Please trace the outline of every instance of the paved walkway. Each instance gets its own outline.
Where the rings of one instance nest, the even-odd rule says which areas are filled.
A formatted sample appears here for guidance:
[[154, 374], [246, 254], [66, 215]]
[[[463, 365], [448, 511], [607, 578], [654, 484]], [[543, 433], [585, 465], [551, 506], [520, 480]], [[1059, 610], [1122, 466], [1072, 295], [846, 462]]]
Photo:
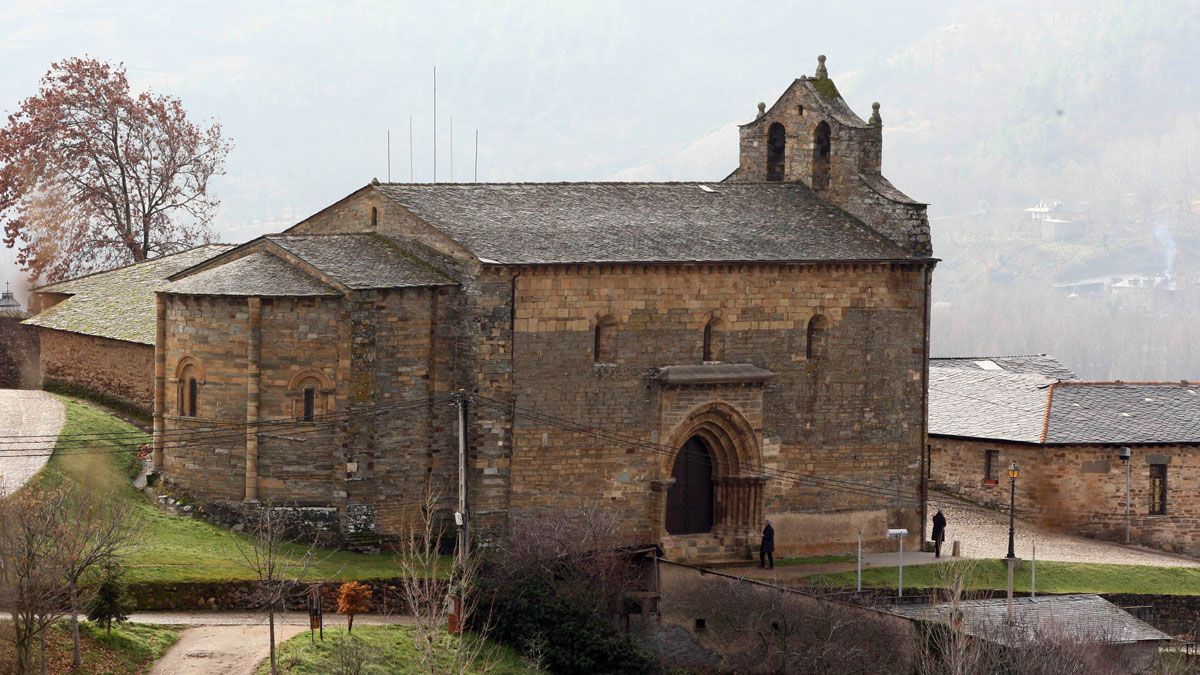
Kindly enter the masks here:
[[[133, 622], [192, 626], [182, 631], [179, 641], [153, 666], [150, 675], [251, 675], [262, 661], [269, 657], [269, 631], [266, 614], [245, 612], [147, 612], [135, 614], [129, 619]], [[280, 642], [308, 630], [308, 614], [300, 612], [287, 612], [276, 615], [276, 641]], [[411, 617], [366, 614], [354, 617], [357, 625], [410, 623]], [[326, 614], [326, 627], [345, 627], [345, 616]]]
[[[65, 422], [65, 409], [62, 403], [51, 394], [41, 391], [0, 389], [0, 474], [3, 494], [13, 494], [45, 465]], [[15, 437], [35, 437], [15, 442]]]
[[[1200, 567], [1200, 560], [1135, 546], [1130, 546], [1047, 530], [1018, 520], [1015, 532], [1015, 554], [1026, 561], [1032, 557], [1035, 542], [1037, 560], [1161, 566], [1166, 567]], [[1007, 516], [1002, 513], [961, 508], [936, 494], [931, 494], [929, 501], [930, 518], [940, 507], [948, 521], [944, 553], [949, 551], [954, 540], [960, 540], [962, 557], [979, 558], [999, 558], [1006, 555], [1009, 523]], [[927, 531], [933, 528], [929, 522]]]

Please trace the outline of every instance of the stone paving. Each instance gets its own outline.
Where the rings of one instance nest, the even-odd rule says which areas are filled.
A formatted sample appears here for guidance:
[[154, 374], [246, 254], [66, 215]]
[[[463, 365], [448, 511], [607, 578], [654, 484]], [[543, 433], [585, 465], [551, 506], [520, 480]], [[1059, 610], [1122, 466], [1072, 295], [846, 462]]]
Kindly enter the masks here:
[[65, 409], [61, 401], [49, 393], [41, 391], [0, 389], [0, 482], [4, 494], [13, 494], [45, 465], [65, 422]]

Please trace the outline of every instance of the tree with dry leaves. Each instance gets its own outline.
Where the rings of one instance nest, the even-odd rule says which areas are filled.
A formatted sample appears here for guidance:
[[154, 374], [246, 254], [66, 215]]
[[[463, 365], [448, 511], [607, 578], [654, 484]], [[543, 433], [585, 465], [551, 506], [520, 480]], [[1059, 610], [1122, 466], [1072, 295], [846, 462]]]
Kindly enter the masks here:
[[0, 129], [0, 222], [4, 227], [4, 245], [18, 249], [18, 261], [34, 282], [46, 283], [177, 252], [212, 239], [209, 224], [219, 204], [209, 185], [213, 176], [222, 174], [231, 143], [223, 137], [220, 124], [198, 125], [189, 119], [179, 98], [131, 90], [124, 67], [89, 58], [72, 58], [53, 64], [40, 83], [39, 93], [25, 100]]
[[368, 612], [371, 607], [372, 591], [369, 585], [355, 581], [348, 581], [339, 587], [337, 613], [347, 615], [348, 619], [347, 632], [352, 632], [353, 619], [356, 614]]

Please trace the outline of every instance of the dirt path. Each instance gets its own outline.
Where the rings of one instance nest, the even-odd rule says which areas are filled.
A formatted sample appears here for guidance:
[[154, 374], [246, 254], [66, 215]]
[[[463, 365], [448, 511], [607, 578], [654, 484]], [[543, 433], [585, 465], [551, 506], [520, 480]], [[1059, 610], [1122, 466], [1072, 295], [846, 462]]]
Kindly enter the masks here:
[[[191, 626], [182, 632], [179, 640], [154, 666], [150, 675], [251, 675], [259, 664], [269, 656], [268, 628], [264, 614], [246, 612], [147, 612], [135, 614], [129, 619], [133, 622]], [[276, 616], [276, 641], [281, 642], [308, 629], [308, 615], [300, 612], [287, 612]], [[373, 624], [402, 624], [410, 621], [410, 617], [398, 616], [360, 615], [355, 618], [356, 625]], [[345, 626], [345, 617], [326, 615], [326, 627]]]
[[[24, 484], [45, 465], [65, 422], [65, 409], [61, 401], [49, 393], [37, 391], [0, 389], [0, 475], [2, 479], [3, 494], [12, 494]], [[21, 441], [15, 441], [16, 437], [28, 437]]]
[[[183, 631], [178, 642], [157, 662], [150, 675], [251, 675], [262, 660], [269, 657], [268, 627], [264, 625], [222, 625], [218, 626], [197, 626]], [[294, 625], [276, 626], [276, 639], [281, 642], [305, 630], [306, 626]]]

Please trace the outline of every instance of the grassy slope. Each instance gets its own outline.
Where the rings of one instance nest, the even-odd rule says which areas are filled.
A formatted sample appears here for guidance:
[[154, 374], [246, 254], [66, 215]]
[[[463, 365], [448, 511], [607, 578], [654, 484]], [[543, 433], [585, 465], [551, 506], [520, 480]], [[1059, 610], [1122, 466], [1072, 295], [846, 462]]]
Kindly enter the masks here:
[[[420, 673], [409, 627], [392, 625], [376, 626], [359, 626], [352, 632], [353, 638], [361, 642], [372, 656], [372, 665], [363, 671], [364, 675]], [[311, 643], [308, 632], [299, 634], [281, 644], [278, 659], [281, 672], [293, 675], [322, 675], [339, 671], [336, 645], [346, 639], [346, 633], [340, 628], [326, 628], [325, 640]], [[495, 649], [496, 666], [486, 672], [515, 675], [535, 672], [525, 666], [515, 651], [505, 647], [492, 645], [484, 649]], [[270, 672], [269, 663], [265, 661], [257, 670], [258, 675], [265, 675]], [[439, 672], [448, 672], [448, 664], [438, 669]]]
[[[1037, 563], [1037, 591], [1043, 593], [1110, 593], [1200, 595], [1200, 568], [1177, 568], [1045, 561]], [[970, 589], [1005, 589], [1007, 585], [1006, 565], [1002, 560], [982, 560], [940, 565], [906, 566], [904, 570], [905, 588], [947, 587], [951, 568], [957, 564], [963, 567]], [[863, 585], [895, 588], [897, 581], [897, 568], [869, 568], [863, 571]], [[855, 583], [855, 571], [811, 577], [813, 584], [852, 587]], [[1014, 573], [1014, 586], [1017, 591], [1030, 591], [1030, 564], [1026, 562]]]
[[[171, 516], [158, 509], [133, 488], [129, 480], [138, 467], [136, 452], [149, 438], [130, 425], [85, 403], [64, 399], [66, 406], [66, 424], [62, 433], [66, 437], [82, 434], [125, 434], [129, 441], [60, 439], [42, 477], [51, 480], [65, 476], [85, 489], [112, 491], [143, 519], [143, 530], [126, 559], [130, 582], [216, 581], [254, 578], [250, 570], [238, 565], [238, 544], [246, 545], [246, 536], [185, 516]], [[386, 578], [397, 574], [394, 556], [354, 554], [347, 551], [318, 551], [318, 561], [304, 576], [313, 580]], [[302, 555], [305, 549], [298, 546], [291, 549], [294, 560]]]
[[[132, 624], [114, 626], [110, 635], [102, 629], [85, 622], [81, 624], [81, 648], [83, 663], [81, 672], [97, 675], [122, 675], [146, 672], [151, 663], [158, 658], [178, 640], [180, 629], [176, 627]], [[47, 637], [48, 669], [50, 673], [66, 673], [71, 671], [72, 645], [69, 623], [61, 622], [51, 628], [51, 634]], [[3, 650], [0, 662], [1, 672], [13, 672], [12, 648]], [[8, 630], [9, 626], [5, 621], [2, 630]]]

